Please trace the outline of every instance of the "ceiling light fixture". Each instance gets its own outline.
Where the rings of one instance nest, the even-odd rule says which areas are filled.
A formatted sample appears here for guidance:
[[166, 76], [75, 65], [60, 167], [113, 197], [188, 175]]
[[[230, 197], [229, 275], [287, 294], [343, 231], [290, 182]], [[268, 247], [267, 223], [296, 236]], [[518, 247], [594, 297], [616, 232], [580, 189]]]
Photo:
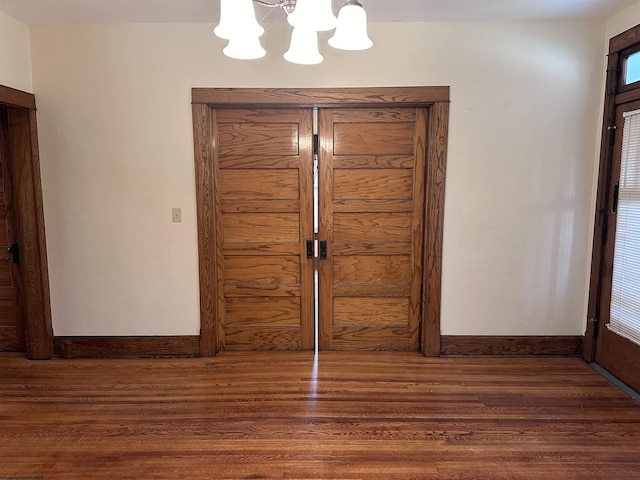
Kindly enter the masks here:
[[264, 28], [256, 21], [254, 3], [269, 7], [280, 7], [286, 12], [288, 23], [293, 26], [289, 50], [283, 55], [286, 60], [293, 63], [308, 65], [321, 63], [323, 59], [318, 47], [318, 32], [335, 30], [334, 35], [328, 40], [329, 45], [338, 49], [355, 51], [369, 49], [373, 44], [367, 34], [367, 16], [362, 4], [357, 0], [345, 0], [337, 18], [332, 11], [331, 0], [278, 0], [275, 4], [262, 0], [221, 0], [220, 23], [214, 30], [216, 36], [228, 40], [228, 45], [222, 50], [225, 55], [232, 58], [245, 60], [262, 58], [266, 53], [258, 38], [264, 33]]

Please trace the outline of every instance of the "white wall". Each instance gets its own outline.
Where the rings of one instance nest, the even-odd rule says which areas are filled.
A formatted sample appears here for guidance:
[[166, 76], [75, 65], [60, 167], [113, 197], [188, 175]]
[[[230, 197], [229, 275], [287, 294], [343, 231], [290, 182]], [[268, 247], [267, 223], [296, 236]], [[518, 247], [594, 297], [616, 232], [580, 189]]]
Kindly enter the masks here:
[[29, 37], [29, 30], [26, 25], [0, 12], [0, 84], [25, 91], [32, 92], [32, 79]]
[[[31, 28], [34, 85], [39, 106], [39, 129], [55, 335], [197, 334], [199, 327], [194, 175], [190, 97], [190, 87], [292, 87], [450, 85], [452, 94], [445, 222], [442, 334], [551, 335], [582, 334], [585, 326], [594, 161], [594, 137], [599, 121], [604, 20], [491, 23], [372, 24], [373, 50], [359, 53], [333, 52], [325, 48], [325, 63], [315, 67], [294, 66], [279, 58], [288, 45], [287, 25], [269, 26], [263, 42], [270, 54], [264, 59], [248, 63], [231, 60], [220, 54], [224, 43], [211, 34], [211, 24], [148, 25], [36, 26]], [[183, 224], [171, 223], [170, 207], [183, 207]]]

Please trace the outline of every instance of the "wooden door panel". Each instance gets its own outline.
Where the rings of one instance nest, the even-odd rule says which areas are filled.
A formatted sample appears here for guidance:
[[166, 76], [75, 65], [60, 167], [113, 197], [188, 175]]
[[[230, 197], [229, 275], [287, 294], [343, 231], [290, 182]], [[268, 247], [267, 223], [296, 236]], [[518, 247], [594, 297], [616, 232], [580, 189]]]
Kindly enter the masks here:
[[409, 256], [396, 256], [388, 255], [384, 256], [380, 255], [376, 256], [368, 255], [335, 255], [333, 263], [333, 281], [334, 285], [345, 284], [409, 284], [410, 260]]
[[215, 111], [213, 141], [215, 147], [214, 162], [214, 176], [218, 190], [216, 210], [218, 218], [216, 268], [218, 292], [218, 350], [284, 350], [311, 349], [314, 345], [313, 262], [306, 258], [305, 240], [313, 238], [312, 163], [312, 115], [310, 110], [292, 109], [221, 109]]
[[364, 154], [413, 154], [413, 132], [414, 122], [408, 123], [401, 122], [387, 123], [336, 123], [334, 125], [334, 154], [339, 155]]
[[263, 154], [286, 155], [298, 155], [298, 141], [299, 133], [297, 124], [293, 123], [274, 124], [262, 123], [241, 123], [237, 124], [219, 124], [220, 156], [231, 155]]
[[370, 326], [358, 327], [342, 327], [336, 326], [334, 329], [332, 342], [334, 350], [351, 350], [355, 351], [360, 350], [373, 351], [377, 350], [394, 351], [404, 351], [408, 350], [407, 345], [412, 342], [409, 329], [405, 327], [399, 327], [395, 328]]
[[407, 256], [411, 256], [413, 249], [411, 242], [405, 243], [367, 243], [359, 242], [347, 243], [349, 242], [341, 243], [336, 242], [333, 246], [332, 251], [335, 256], [360, 255], [367, 255], [382, 256], [386, 255]]
[[365, 212], [374, 212], [378, 213], [391, 212], [412, 212], [413, 206], [413, 200], [409, 198], [405, 199], [386, 199], [382, 200], [376, 199], [367, 199], [363, 200], [353, 199], [334, 199], [332, 207], [334, 212], [352, 213]]
[[413, 168], [415, 161], [414, 155], [358, 155], [340, 156], [334, 155], [333, 160], [333, 166], [337, 169], [356, 169], [383, 168], [387, 169], [404, 168]]
[[[409, 297], [412, 290], [410, 284], [333, 284], [331, 290], [334, 298], [341, 297], [366, 297], [370, 298], [385, 297]], [[328, 306], [325, 301], [320, 306], [326, 309]]]
[[248, 200], [279, 199], [284, 200], [299, 199], [299, 181], [297, 169], [280, 170], [276, 171], [262, 168], [254, 169], [234, 169], [221, 171], [221, 194], [225, 200]]
[[426, 109], [344, 109], [320, 111], [320, 238], [327, 240], [327, 260], [320, 262], [320, 349], [373, 350], [417, 350], [419, 346], [425, 183]]
[[2, 299], [0, 302], [0, 327], [14, 327], [14, 329], [16, 325], [15, 302], [13, 299]]
[[351, 108], [343, 110], [339, 109], [333, 110], [333, 118], [335, 123], [345, 123], [353, 125], [355, 123], [364, 123], [367, 128], [373, 123], [382, 123], [399, 122], [414, 123], [416, 119], [416, 110], [405, 108], [394, 108], [393, 107], [380, 109], [368, 108]]
[[335, 242], [389, 243], [401, 242], [406, 243], [411, 241], [411, 215], [408, 213], [354, 213], [344, 214], [334, 213], [334, 224], [333, 229]]
[[333, 198], [337, 200], [349, 199], [412, 199], [412, 188], [413, 172], [409, 169], [370, 169], [364, 170], [334, 169], [334, 183]]
[[295, 213], [267, 213], [233, 214], [224, 214], [223, 236], [225, 244], [236, 243], [300, 243], [300, 221], [299, 214]]
[[250, 325], [259, 326], [273, 325], [288, 326], [295, 326], [300, 325], [300, 317], [301, 299], [298, 297], [270, 297], [265, 298], [260, 297], [256, 298], [229, 298], [226, 303], [226, 326]]
[[231, 256], [225, 259], [225, 283], [232, 284], [241, 284], [245, 285], [262, 284], [276, 285], [279, 284], [299, 284], [300, 280], [300, 261], [299, 257], [293, 256], [285, 256], [283, 257], [258, 255], [254, 256], [245, 256], [241, 257]]
[[250, 350], [296, 350], [309, 349], [303, 345], [301, 337], [297, 331], [299, 328], [271, 326], [267, 327], [261, 327], [257, 326], [245, 327], [227, 326], [225, 333], [225, 344], [227, 350], [245, 351]]
[[408, 326], [409, 314], [409, 303], [407, 298], [379, 298], [357, 297], [338, 297], [334, 299], [334, 325], [339, 327], [348, 326], [395, 326], [404, 327]]

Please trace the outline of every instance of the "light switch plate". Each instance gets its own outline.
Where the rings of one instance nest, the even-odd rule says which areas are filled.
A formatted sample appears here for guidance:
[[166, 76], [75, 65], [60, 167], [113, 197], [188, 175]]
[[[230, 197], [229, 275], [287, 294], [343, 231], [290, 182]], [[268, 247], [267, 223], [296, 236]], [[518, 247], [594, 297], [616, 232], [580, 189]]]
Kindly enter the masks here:
[[173, 222], [182, 222], [182, 212], [181, 208], [172, 208], [172, 218]]

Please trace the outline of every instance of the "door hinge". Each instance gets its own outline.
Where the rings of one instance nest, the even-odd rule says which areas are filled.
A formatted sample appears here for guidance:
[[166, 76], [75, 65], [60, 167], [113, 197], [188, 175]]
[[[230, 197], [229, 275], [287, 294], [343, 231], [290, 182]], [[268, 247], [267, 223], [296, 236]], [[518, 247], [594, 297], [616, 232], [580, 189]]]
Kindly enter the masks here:
[[596, 317], [591, 320], [591, 322], [593, 327], [592, 330], [592, 338], [594, 338], [594, 339], [598, 337], [599, 329], [599, 319], [600, 318]]
[[7, 250], [8, 252], [12, 257], [12, 262], [15, 264], [19, 264], [20, 260], [19, 247], [17, 243], [13, 243]]
[[319, 136], [318, 134], [314, 134], [313, 137], [313, 153], [314, 155], [318, 155], [319, 153]]
[[609, 141], [611, 146], [613, 146], [615, 143], [615, 138], [616, 134], [617, 126], [613, 125], [609, 126], [608, 125], [607, 129], [609, 133]]

